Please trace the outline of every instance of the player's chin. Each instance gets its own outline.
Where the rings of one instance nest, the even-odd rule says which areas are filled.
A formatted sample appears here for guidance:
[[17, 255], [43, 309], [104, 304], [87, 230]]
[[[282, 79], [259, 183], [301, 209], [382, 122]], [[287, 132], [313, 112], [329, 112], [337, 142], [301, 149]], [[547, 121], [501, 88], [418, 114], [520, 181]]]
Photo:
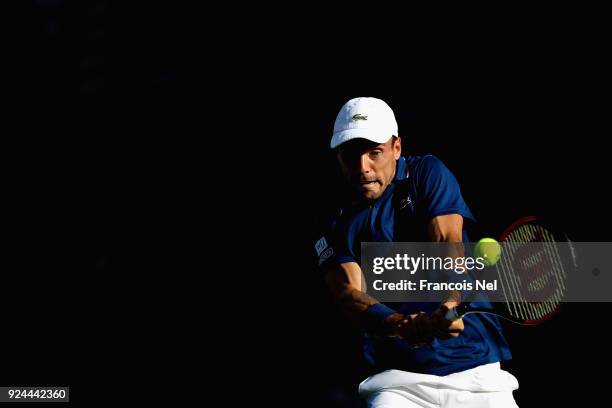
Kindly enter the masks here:
[[382, 189], [377, 185], [379, 184], [374, 184], [369, 186], [369, 188], [363, 188], [361, 189], [361, 193], [363, 197], [369, 200], [374, 200], [378, 198], [382, 195]]
[[381, 195], [380, 193], [368, 191], [369, 192], [364, 192], [363, 195], [364, 198], [371, 201], [374, 200], [378, 199]]

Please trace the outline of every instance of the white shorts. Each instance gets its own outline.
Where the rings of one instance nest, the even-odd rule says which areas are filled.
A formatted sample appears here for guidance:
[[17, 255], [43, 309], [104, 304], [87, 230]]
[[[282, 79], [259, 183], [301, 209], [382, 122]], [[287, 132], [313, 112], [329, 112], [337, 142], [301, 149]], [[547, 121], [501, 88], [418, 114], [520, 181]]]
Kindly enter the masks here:
[[372, 376], [368, 378], [359, 385], [359, 395], [367, 400], [369, 408], [398, 407], [416, 407], [439, 408], [453, 407], [480, 408], [490, 407], [501, 408], [518, 408], [511, 392], [518, 388], [518, 380], [511, 374], [501, 369], [499, 361], [445, 376], [440, 376], [414, 373], [397, 370], [388, 370]]

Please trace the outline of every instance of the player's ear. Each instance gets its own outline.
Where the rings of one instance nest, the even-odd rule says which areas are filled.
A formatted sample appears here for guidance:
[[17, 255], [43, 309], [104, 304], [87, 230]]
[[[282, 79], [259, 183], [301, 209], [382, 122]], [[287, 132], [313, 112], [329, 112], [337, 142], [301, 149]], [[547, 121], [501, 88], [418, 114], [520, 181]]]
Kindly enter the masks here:
[[340, 164], [342, 164], [343, 160], [342, 161], [342, 156], [339, 148], [335, 150], [336, 161]]
[[401, 154], [401, 138], [398, 136], [394, 136], [393, 143], [393, 151], [395, 160], [397, 160], [400, 158]]

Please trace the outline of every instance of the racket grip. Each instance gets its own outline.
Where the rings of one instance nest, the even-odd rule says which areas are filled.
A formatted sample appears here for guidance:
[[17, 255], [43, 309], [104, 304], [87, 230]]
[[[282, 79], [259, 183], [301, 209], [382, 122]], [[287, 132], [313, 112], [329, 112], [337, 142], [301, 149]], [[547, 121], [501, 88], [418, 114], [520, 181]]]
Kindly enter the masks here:
[[445, 316], [447, 320], [451, 321], [451, 322], [456, 320], [460, 318], [461, 317], [457, 311], [457, 309], [458, 308], [454, 307], [450, 309], [449, 309], [446, 314]]

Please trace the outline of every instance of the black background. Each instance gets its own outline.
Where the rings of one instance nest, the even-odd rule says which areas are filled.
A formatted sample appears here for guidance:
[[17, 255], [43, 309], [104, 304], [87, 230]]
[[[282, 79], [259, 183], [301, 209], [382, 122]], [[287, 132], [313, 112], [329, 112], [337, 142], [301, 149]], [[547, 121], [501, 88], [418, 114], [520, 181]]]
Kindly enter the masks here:
[[[414, 14], [377, 9], [365, 16], [341, 16], [342, 21], [309, 9], [283, 10], [284, 18], [274, 18], [263, 5], [228, 14], [216, 9], [197, 10], [164, 4], [130, 7], [95, 1], [69, 6], [60, 0], [33, 2], [22, 40], [27, 53], [24, 88], [28, 121], [36, 138], [21, 138], [18, 177], [12, 177], [15, 237], [9, 246], [3, 308], [16, 327], [3, 336], [7, 353], [1, 379], [2, 384], [71, 385], [73, 401], [113, 400], [112, 392], [97, 395], [101, 384], [118, 386], [117, 394], [133, 397], [130, 386], [178, 399], [172, 390], [188, 387], [206, 391], [248, 389], [247, 398], [311, 401], [320, 406], [346, 398], [362, 373], [353, 331], [336, 316], [317, 270], [312, 241], [318, 230], [313, 217], [333, 207], [338, 195], [338, 172], [328, 145], [336, 113], [345, 101], [355, 96], [375, 96], [386, 100], [396, 113], [405, 154], [437, 154], [456, 175], [483, 235], [496, 236], [517, 217], [530, 214], [552, 217], [576, 241], [608, 241], [608, 155], [603, 141], [608, 134], [605, 68], [597, 22], [579, 27], [544, 13], [531, 13], [518, 23], [482, 20], [478, 26], [440, 20], [416, 30]], [[568, 392], [588, 392], [592, 402], [603, 403], [605, 390], [595, 368], [609, 365], [601, 311], [605, 305], [569, 304], [548, 324], [531, 328], [505, 328], [515, 358], [504, 366], [518, 377], [521, 388], [514, 394], [520, 406], [562, 403]], [[31, 326], [32, 317], [43, 326]]]

